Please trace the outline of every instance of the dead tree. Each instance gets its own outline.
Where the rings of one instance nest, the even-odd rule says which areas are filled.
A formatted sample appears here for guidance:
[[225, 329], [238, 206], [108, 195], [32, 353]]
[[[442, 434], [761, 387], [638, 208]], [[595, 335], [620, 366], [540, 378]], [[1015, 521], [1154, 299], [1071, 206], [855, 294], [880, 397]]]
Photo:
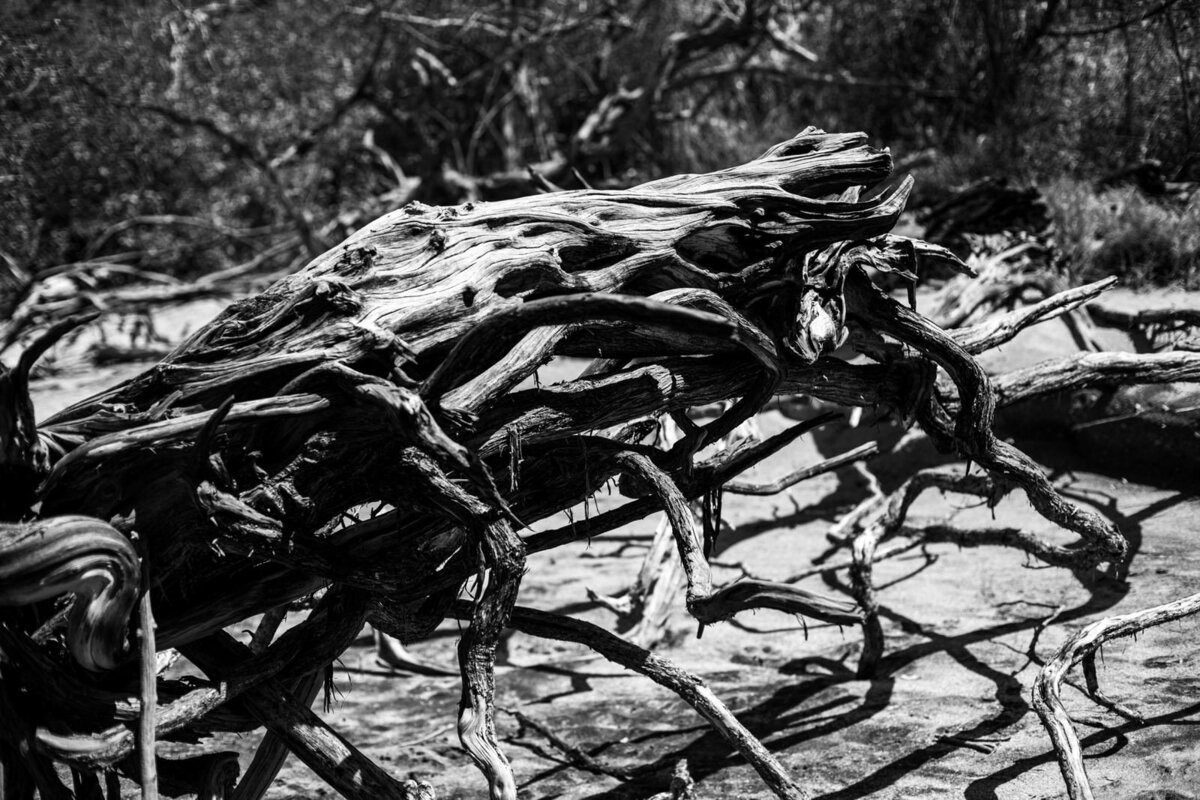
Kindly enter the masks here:
[[[0, 465], [5, 487], [0, 562], [0, 696], [6, 725], [0, 743], [7, 785], [39, 785], [44, 796], [71, 796], [50, 765], [63, 762], [82, 775], [113, 768], [136, 780], [150, 780], [154, 741], [224, 730], [270, 731], [238, 796], [258, 796], [270, 782], [285, 747], [347, 797], [417, 797], [428, 789], [404, 785], [367, 759], [309, 710], [315, 679], [347, 647], [366, 620], [405, 643], [424, 638], [451, 612], [471, 620], [460, 646], [460, 740], [487, 777], [492, 798], [515, 798], [514, 778], [496, 739], [493, 719], [494, 649], [506, 625], [584, 643], [623, 663], [642, 664], [708, 716], [782, 798], [805, 793], [697, 680], [570, 619], [513, 611], [528, 554], [601, 533], [659, 510], [666, 511], [685, 573], [687, 610], [703, 627], [748, 609], [773, 608], [849, 626], [861, 620], [855, 604], [772, 582], [748, 580], [715, 589], [691, 501], [717, 489], [797, 435], [797, 429], [702, 460], [695, 456], [781, 394], [803, 394], [845, 405], [878, 407], [919, 423], [938, 444], [980, 464], [989, 483], [966, 491], [1020, 488], [1041, 514], [1079, 537], [1071, 546], [1048, 545], [1018, 532], [1004, 542], [1054, 563], [1079, 568], [1122, 561], [1126, 543], [1112, 523], [1062, 498], [1032, 460], [991, 433], [997, 393], [971, 354], [1005, 334], [977, 328], [948, 333], [874, 286], [866, 267], [909, 275], [920, 259], [948, 259], [940, 249], [889, 235], [911, 184], [886, 185], [891, 157], [866, 145], [862, 134], [830, 135], [810, 128], [746, 164], [710, 174], [673, 176], [626, 191], [577, 191], [453, 207], [408, 206], [373, 223], [260, 294], [237, 302], [147, 372], [36, 424], [28, 392], [28, 370], [43, 350], [77, 321], [50, 327], [0, 379]], [[222, 628], [320, 592], [309, 619], [272, 641], [268, 627], [253, 650], [234, 641]], [[532, 534], [524, 526], [576, 505], [615, 477], [630, 501], [582, 522]], [[730, 399], [726, 411], [665, 449], [648, 444], [656, 416]], [[548, 387], [516, 388], [542, 364], [560, 354], [598, 359], [580, 378]], [[208, 675], [206, 683], [155, 679], [154, 650], [176, 649]], [[833, 355], [849, 331], [876, 363], [851, 363]], [[473, 602], [454, 606], [463, 585], [473, 587]], [[158, 761], [159, 775], [178, 774], [182, 765]], [[68, 608], [52, 605], [57, 594], [74, 595]], [[904, 502], [883, 526], [900, 524]], [[905, 347], [874, 347], [884, 336]]]

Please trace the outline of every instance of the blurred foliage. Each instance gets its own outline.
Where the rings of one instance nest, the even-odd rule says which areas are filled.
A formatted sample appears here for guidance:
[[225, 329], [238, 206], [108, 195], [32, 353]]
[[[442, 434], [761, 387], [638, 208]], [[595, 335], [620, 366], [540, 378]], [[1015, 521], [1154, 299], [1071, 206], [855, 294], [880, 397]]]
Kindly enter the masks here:
[[432, 202], [533, 191], [523, 171], [529, 164], [560, 185], [625, 185], [669, 172], [707, 170], [745, 159], [808, 124], [831, 130], [865, 130], [903, 155], [933, 149], [923, 197], [987, 173], [1039, 179], [1095, 179], [1140, 159], [1157, 158], [1170, 170], [1197, 159], [1200, 137], [1195, 87], [1200, 79], [1200, 4], [1178, 0], [899, 0], [887, 4], [842, 0], [414, 0], [355, 5], [327, 0], [117, 1], [9, 0], [0, 14], [0, 256], [33, 272], [72, 261], [104, 259], [192, 275], [245, 261], [286, 236], [298, 237], [293, 262], [334, 243], [364, 218], [415, 196]]
[[1086, 282], [1110, 275], [1122, 275], [1126, 284], [1176, 284], [1191, 289], [1200, 289], [1200, 194], [1193, 195], [1188, 203], [1182, 205], [1153, 202], [1131, 185], [1097, 191], [1090, 185], [1068, 176], [1053, 180], [1043, 189], [1056, 231], [1056, 241], [1075, 282]]

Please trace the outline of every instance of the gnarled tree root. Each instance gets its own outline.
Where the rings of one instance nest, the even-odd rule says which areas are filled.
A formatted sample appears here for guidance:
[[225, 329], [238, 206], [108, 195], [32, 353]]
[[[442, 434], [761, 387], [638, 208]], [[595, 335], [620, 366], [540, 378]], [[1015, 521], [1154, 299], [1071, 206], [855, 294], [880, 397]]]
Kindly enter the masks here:
[[129, 618], [137, 601], [140, 578], [138, 556], [129, 539], [108, 524], [93, 518], [75, 515], [66, 515], [25, 523], [0, 523], [0, 606], [26, 606], [64, 594], [74, 594], [75, 601], [69, 614], [67, 640], [72, 654], [84, 669], [97, 671], [111, 669], [123, 661], [128, 649], [126, 635]]
[[[786, 800], [803, 800], [809, 796], [788, 774], [781, 764], [733, 715], [700, 678], [681, 669], [667, 659], [647, 651], [592, 624], [572, 618], [524, 607], [515, 607], [509, 623], [513, 628], [537, 637], [578, 643], [590, 648], [607, 659], [636, 672], [669, 689], [694, 708], [748, 761], [777, 796]], [[462, 618], [469, 618], [471, 612], [468, 606], [460, 602], [454, 612]]]
[[1106, 562], [1120, 565], [1128, 543], [1111, 522], [1066, 500], [1052, 485], [1039, 466], [1017, 448], [996, 438], [993, 429], [996, 401], [990, 380], [970, 354], [933, 323], [887, 297], [871, 284], [864, 273], [856, 269], [847, 278], [847, 299], [855, 313], [866, 323], [916, 348], [946, 370], [958, 389], [959, 408], [953, 424], [932, 399], [921, 414], [921, 425], [939, 446], [955, 449], [959, 454], [976, 462], [1000, 479], [1012, 482], [1024, 490], [1031, 504], [1045, 518], [1080, 535], [1081, 542], [1074, 560], [1077, 566], [1083, 568]]
[[498, 743], [495, 727], [495, 668], [496, 648], [514, 607], [525, 563], [525, 546], [505, 520], [487, 526], [478, 538], [480, 575], [469, 629], [463, 635], [458, 647], [462, 684], [458, 728], [460, 742], [488, 780], [490, 800], [517, 800], [516, 787], [511, 768]]
[[[971, 354], [1095, 295], [1103, 286], [1088, 287], [951, 335], [875, 290], [859, 263], [876, 255], [877, 266], [912, 280], [905, 256], [946, 254], [888, 234], [912, 185], [884, 186], [891, 157], [867, 146], [864, 134], [828, 135], [810, 128], [746, 164], [712, 174], [667, 178], [625, 192], [579, 191], [442, 209], [413, 204], [376, 221], [260, 294], [235, 303], [146, 372], [35, 425], [25, 379], [45, 339], [0, 377], [0, 469], [23, 473], [21, 493], [0, 518], [43, 520], [0, 528], [0, 603], [41, 607], [9, 614], [0, 626], [6, 682], [45, 699], [0, 751], [54, 797], [52, 759], [87, 773], [128, 759], [135, 745], [130, 726], [144, 711], [156, 737], [267, 727], [272, 734], [240, 788], [247, 799], [260, 793], [282, 761], [282, 742], [339, 790], [355, 796], [417, 796], [342, 740], [306, 708], [315, 677], [347, 647], [365, 618], [406, 643], [430, 635], [465, 582], [479, 580], [461, 650], [461, 740], [486, 775], [493, 798], [514, 797], [513, 777], [496, 742], [493, 718], [495, 646], [515, 600], [526, 552], [553, 548], [665, 509], [687, 581], [687, 609], [704, 626], [750, 608], [775, 608], [841, 624], [857, 624], [858, 608], [784, 584], [747, 580], [714, 590], [707, 560], [716, 532], [713, 496], [726, 484], [751, 493], [777, 489], [735, 479], [820, 420], [697, 463], [697, 454], [754, 414], [776, 393], [797, 393], [919, 420], [934, 441], [980, 463], [993, 481], [978, 491], [1020, 486], [1041, 515], [1079, 534], [1079, 546], [1053, 551], [1017, 531], [987, 535], [1076, 568], [1122, 561], [1124, 541], [1110, 524], [1066, 501], [1027, 458], [991, 434], [996, 393]], [[65, 635], [77, 660], [97, 670], [124, 665], [129, 613], [138, 594], [137, 560], [119, 531], [135, 527], [153, 568], [157, 647], [181, 649], [211, 676], [198, 686], [158, 678], [156, 705], [66, 667], [49, 644]], [[332, 587], [321, 606], [301, 625], [250, 650], [225, 639], [222, 628]], [[782, 797], [801, 796], [771, 758], [698, 686], [667, 670], [664, 674], [727, 732]], [[517, 530], [584, 502], [616, 476], [634, 497], [623, 506], [562, 528], [517, 536]], [[708, 403], [724, 403], [725, 412], [666, 448], [645, 444], [655, 419]], [[551, 386], [521, 386], [556, 355], [597, 359], [585, 375]], [[875, 335], [878, 364], [849, 363], [837, 355], [849, 322]], [[856, 542], [856, 564], [870, 566], [874, 542], [901, 526], [907, 499], [888, 524]], [[55, 616], [38, 630], [53, 594], [75, 591], [78, 619]], [[631, 669], [654, 657], [589, 633]], [[699, 525], [689, 504], [699, 497], [710, 510]], [[952, 539], [960, 533], [930, 528], [925, 537]], [[937, 385], [935, 363], [955, 386]], [[857, 592], [869, 613], [870, 588]], [[28, 537], [45, 529], [47, 546]]]
[[1093, 795], [1084, 764], [1081, 746], [1070, 717], [1062, 703], [1061, 688], [1071, 667], [1082, 662], [1087, 670], [1089, 690], [1095, 685], [1095, 656], [1105, 642], [1121, 637], [1133, 635], [1152, 627], [1200, 613], [1200, 593], [1170, 603], [1132, 613], [1106, 618], [1089, 625], [1069, 639], [1040, 671], [1034, 683], [1033, 706], [1052, 741], [1070, 800], [1092, 800]]

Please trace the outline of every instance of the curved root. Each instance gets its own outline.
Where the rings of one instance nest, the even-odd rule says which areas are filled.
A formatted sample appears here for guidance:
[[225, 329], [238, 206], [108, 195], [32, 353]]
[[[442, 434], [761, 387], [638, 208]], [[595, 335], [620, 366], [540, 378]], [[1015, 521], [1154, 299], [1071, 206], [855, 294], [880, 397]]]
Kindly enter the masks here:
[[138, 597], [139, 579], [139, 560], [131, 542], [110, 525], [90, 517], [72, 515], [55, 517], [28, 523], [0, 523], [0, 606], [25, 606], [68, 593], [75, 595], [75, 602], [69, 614], [67, 640], [71, 653], [81, 666], [91, 671], [114, 669], [124, 658], [128, 650], [126, 633], [130, 616]]
[[[515, 603], [525, 562], [524, 545], [506, 521], [500, 521], [488, 526], [479, 536], [481, 583], [471, 616], [471, 624], [459, 642], [459, 658], [462, 682], [458, 730], [460, 742], [488, 780], [491, 800], [516, 800], [516, 785], [509, 762], [499, 747], [495, 730], [494, 671], [497, 644], [508, 622]], [[485, 567], [489, 570], [484, 587], [482, 571]]]
[[1141, 611], [1103, 619], [1088, 626], [1073, 636], [1043, 667], [1035, 680], [1033, 692], [1033, 706], [1053, 742], [1070, 800], [1090, 800], [1093, 796], [1083, 761], [1082, 749], [1070, 717], [1062, 703], [1061, 687], [1071, 667], [1094, 655], [1104, 643], [1113, 639], [1136, 634], [1151, 627], [1192, 615], [1200, 612], [1200, 593], [1177, 601]]

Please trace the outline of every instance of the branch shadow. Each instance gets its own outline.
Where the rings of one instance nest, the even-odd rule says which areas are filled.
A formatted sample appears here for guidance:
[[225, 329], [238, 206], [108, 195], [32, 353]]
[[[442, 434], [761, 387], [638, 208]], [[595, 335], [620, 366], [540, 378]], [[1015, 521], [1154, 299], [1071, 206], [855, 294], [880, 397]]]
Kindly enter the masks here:
[[[996, 736], [1025, 718], [1032, 710], [1018, 675], [1029, 663], [1010, 673], [997, 669], [968, 650], [970, 646], [1026, 631], [1038, 634], [1044, 616], [1007, 621], [958, 634], [944, 635], [885, 606], [880, 613], [907, 633], [925, 639], [885, 655], [855, 707], [837, 711], [855, 699], [845, 696], [821, 700], [822, 692], [860, 680], [845, 662], [824, 657], [797, 658], [780, 669], [784, 674], [811, 676], [806, 680], [780, 688], [737, 716], [759, 740], [769, 740], [769, 750], [778, 753], [870, 720], [891, 703], [897, 674], [923, 658], [945, 653], [964, 668], [994, 683], [999, 712], [957, 733], [902, 754], [849, 785], [821, 796], [821, 800], [853, 800], [870, 796], [936, 760], [962, 749], [979, 749], [972, 742]], [[687, 758], [693, 777], [698, 781], [743, 761], [720, 735], [711, 730], [645, 766], [647, 773], [620, 786], [591, 795], [589, 800], [620, 800], [645, 796], [663, 788], [664, 777], [678, 760]], [[1072, 493], [1078, 500], [1098, 507], [1119, 525], [1129, 542], [1128, 557], [1116, 574], [1123, 576], [1143, 545], [1143, 521], [1188, 498], [1183, 495], [1172, 495], [1131, 514], [1121, 514], [1115, 497], [1101, 493]], [[1084, 602], [1055, 616], [1056, 625], [1102, 615], [1129, 595], [1130, 585], [1112, 574], [1094, 571], [1074, 574], [1089, 594]], [[1023, 759], [971, 784], [966, 790], [968, 799], [994, 797], [987, 791], [1054, 757], [1052, 750], [1042, 757]], [[1096, 733], [1084, 740], [1089, 746], [1114, 739], [1119, 750], [1119, 735], [1140, 726], [1129, 724]], [[1167, 724], [1191, 715], [1200, 705], [1147, 720], [1147, 725]], [[839, 591], [849, 591], [833, 573], [825, 573], [826, 581]], [[812, 678], [811, 669], [826, 673]]]
[[[1111, 740], [1114, 745], [1102, 753], [1085, 754], [1085, 759], [1090, 760], [1114, 754], [1124, 747], [1131, 732], [1146, 730], [1157, 726], [1172, 725], [1200, 726], [1200, 719], [1192, 720], [1187, 718], [1200, 714], [1200, 701], [1183, 708], [1152, 717], [1145, 717], [1143, 722], [1128, 721], [1121, 725], [1105, 728], [1081, 739], [1081, 746], [1085, 751]], [[971, 782], [964, 791], [964, 800], [995, 800], [999, 787], [1036, 767], [1057, 762], [1057, 756], [1052, 748], [1040, 755], [1024, 758]]]

